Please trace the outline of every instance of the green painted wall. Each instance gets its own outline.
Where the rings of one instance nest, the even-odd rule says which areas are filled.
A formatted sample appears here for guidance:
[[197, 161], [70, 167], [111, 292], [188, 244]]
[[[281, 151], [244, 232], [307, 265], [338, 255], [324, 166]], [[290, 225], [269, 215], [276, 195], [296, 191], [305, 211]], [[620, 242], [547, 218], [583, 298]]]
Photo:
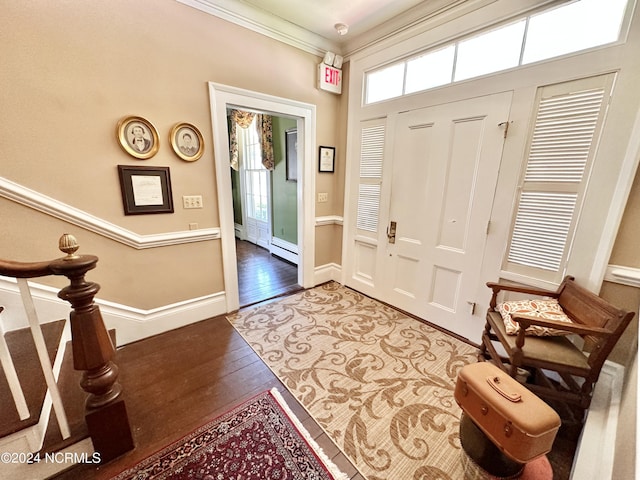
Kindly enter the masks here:
[[285, 131], [296, 127], [296, 119], [273, 117], [273, 140], [275, 167], [271, 177], [272, 199], [272, 228], [273, 236], [297, 245], [297, 182], [286, 180], [286, 164]]

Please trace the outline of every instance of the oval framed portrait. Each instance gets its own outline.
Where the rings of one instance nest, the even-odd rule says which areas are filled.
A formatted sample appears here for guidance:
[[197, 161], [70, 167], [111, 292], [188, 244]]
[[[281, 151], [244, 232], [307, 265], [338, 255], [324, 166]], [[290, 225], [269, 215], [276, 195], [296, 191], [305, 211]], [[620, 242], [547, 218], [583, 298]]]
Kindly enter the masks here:
[[170, 132], [170, 142], [174, 151], [178, 157], [185, 161], [193, 162], [199, 159], [204, 154], [204, 140], [199, 130], [193, 125], [185, 122], [174, 125]]
[[155, 127], [147, 120], [138, 116], [128, 116], [123, 118], [118, 122], [117, 129], [117, 137], [121, 146], [126, 153], [138, 159], [144, 160], [153, 157], [157, 152], [159, 148], [159, 138]]

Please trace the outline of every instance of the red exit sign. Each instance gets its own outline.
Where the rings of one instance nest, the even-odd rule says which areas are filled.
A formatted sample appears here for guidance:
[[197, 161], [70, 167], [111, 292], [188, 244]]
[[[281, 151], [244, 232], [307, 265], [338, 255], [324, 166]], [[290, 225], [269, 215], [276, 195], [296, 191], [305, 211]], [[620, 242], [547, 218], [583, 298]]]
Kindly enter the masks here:
[[318, 89], [325, 90], [334, 93], [341, 94], [342, 84], [342, 71], [334, 67], [321, 63], [318, 67]]

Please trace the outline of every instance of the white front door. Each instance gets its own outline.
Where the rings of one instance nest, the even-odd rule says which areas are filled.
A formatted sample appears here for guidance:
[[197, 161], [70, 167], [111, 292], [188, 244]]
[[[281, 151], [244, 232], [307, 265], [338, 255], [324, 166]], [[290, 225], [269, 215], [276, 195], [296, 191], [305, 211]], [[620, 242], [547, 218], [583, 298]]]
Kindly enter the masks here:
[[[351, 270], [347, 284], [364, 292], [463, 336], [473, 336], [478, 327], [469, 328], [469, 323], [482, 322], [482, 313], [473, 320], [474, 304], [479, 287], [485, 282], [480, 277], [488, 226], [501, 158], [504, 139], [504, 123], [508, 120], [512, 93], [502, 93], [397, 114], [386, 121], [383, 152], [383, 166], [379, 184], [380, 200], [376, 232], [356, 231], [354, 237]], [[361, 188], [355, 188], [356, 194], [378, 186], [376, 180], [359, 178]], [[366, 222], [360, 220], [359, 225], [366, 227]], [[367, 144], [360, 149], [367, 153]], [[359, 205], [367, 205], [359, 198]], [[363, 134], [363, 144], [368, 141]]]

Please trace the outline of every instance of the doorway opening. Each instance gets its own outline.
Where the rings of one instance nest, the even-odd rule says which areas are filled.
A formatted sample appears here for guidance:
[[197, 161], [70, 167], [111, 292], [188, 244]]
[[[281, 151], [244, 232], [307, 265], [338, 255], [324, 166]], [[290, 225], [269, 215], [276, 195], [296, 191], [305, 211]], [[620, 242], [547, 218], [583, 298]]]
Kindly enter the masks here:
[[[230, 151], [228, 109], [239, 109], [294, 120], [297, 134], [298, 154], [294, 166], [297, 177], [295, 184], [295, 190], [297, 245], [297, 285], [303, 288], [314, 287], [315, 217], [315, 175], [314, 166], [316, 106], [291, 100], [213, 83], [209, 84], [214, 142], [214, 150], [221, 233], [221, 248], [227, 312], [236, 311], [240, 305], [239, 290], [237, 233], [233, 203], [233, 191], [230, 179]], [[283, 248], [280, 244], [274, 248]], [[281, 257], [286, 254], [279, 252]]]
[[238, 277], [239, 302], [242, 307], [301, 289], [298, 283], [297, 180], [297, 148], [296, 133], [297, 119], [264, 114], [228, 108], [231, 152], [231, 178]]

